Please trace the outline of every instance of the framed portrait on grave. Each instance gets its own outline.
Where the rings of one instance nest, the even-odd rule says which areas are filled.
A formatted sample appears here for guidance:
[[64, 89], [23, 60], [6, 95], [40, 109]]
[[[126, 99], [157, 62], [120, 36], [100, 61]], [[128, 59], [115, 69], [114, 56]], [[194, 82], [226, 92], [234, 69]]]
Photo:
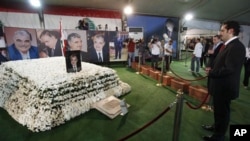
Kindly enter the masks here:
[[72, 73], [81, 71], [82, 70], [81, 61], [81, 54], [80, 50], [76, 50], [78, 51], [66, 51], [65, 57], [66, 65], [66, 69], [68, 73]]

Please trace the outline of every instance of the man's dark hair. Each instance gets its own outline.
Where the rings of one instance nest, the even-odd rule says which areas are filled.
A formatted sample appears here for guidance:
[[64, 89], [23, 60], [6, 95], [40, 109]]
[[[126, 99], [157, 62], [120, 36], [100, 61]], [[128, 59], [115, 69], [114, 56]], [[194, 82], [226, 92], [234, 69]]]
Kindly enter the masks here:
[[71, 41], [73, 37], [74, 38], [81, 38], [81, 36], [77, 33], [72, 33], [68, 35], [67, 40], [67, 41]]
[[221, 39], [221, 36], [219, 35], [215, 35], [213, 36], [219, 39]]
[[40, 34], [40, 38], [45, 35], [49, 36], [50, 37], [54, 36], [56, 39], [59, 39], [61, 35], [60, 34], [59, 32], [52, 30], [42, 30], [44, 31]]
[[238, 22], [234, 21], [227, 21], [221, 24], [226, 26], [224, 27], [228, 30], [231, 29], [235, 30], [234, 31], [233, 35], [236, 36], [238, 36], [240, 31], [240, 26]]

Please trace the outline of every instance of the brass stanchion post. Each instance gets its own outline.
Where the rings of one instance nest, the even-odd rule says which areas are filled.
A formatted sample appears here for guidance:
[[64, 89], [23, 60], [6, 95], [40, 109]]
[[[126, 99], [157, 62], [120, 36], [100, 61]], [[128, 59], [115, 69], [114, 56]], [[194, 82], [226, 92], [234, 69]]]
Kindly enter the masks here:
[[160, 78], [160, 82], [155, 85], [160, 86], [162, 86], [163, 78], [163, 76], [165, 68], [164, 65], [165, 67], [164, 63], [165, 65], [165, 59], [164, 50], [163, 53], [162, 62], [161, 73]]
[[141, 56], [142, 56], [140, 52], [139, 54], [139, 60], [137, 68], [137, 70], [136, 74], [140, 74], [141, 61]]
[[177, 100], [177, 104], [176, 106], [175, 117], [173, 131], [173, 140], [171, 141], [178, 141], [179, 139], [180, 128], [182, 115], [183, 103], [183, 91], [179, 89], [177, 92], [177, 96], [176, 94]]

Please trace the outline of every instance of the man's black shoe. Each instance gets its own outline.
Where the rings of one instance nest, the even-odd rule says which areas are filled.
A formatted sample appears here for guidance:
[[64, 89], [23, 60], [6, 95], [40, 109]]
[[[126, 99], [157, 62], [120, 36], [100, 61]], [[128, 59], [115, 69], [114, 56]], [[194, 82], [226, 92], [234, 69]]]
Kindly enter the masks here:
[[212, 125], [202, 125], [202, 128], [208, 131], [209, 131], [213, 132], [214, 130], [214, 126]]
[[213, 136], [204, 136], [202, 137], [204, 141], [224, 141], [224, 136], [217, 136], [211, 135]]
[[211, 136], [204, 136], [202, 137], [204, 141], [218, 141], [215, 139]]

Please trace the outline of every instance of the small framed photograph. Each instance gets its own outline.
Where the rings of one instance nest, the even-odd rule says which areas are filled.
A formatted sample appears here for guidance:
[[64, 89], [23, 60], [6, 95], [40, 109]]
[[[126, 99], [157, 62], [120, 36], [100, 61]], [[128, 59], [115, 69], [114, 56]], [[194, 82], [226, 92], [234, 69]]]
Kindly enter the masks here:
[[78, 72], [82, 70], [81, 61], [81, 52], [79, 51], [66, 51], [65, 60], [66, 58], [66, 69], [68, 73], [71, 73]]

